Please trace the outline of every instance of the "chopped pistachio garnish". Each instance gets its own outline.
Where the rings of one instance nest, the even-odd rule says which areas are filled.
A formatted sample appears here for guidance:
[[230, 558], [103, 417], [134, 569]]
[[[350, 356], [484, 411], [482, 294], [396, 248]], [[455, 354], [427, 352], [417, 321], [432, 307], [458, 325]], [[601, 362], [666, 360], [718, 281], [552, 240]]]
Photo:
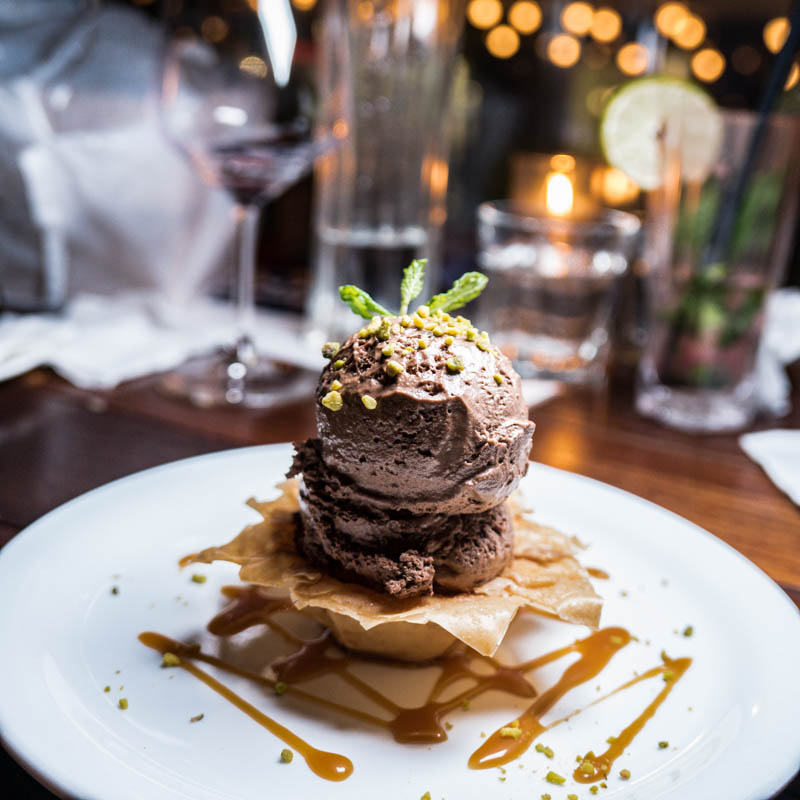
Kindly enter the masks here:
[[453, 724], [451, 722], [447, 721], [445, 723], [445, 727], [448, 731], [452, 729], [453, 728]]
[[683, 636], [686, 637], [691, 637], [693, 634], [693, 627], [692, 625], [688, 625], [684, 630], [683, 632]]
[[598, 786], [594, 785], [590, 787], [590, 792], [594, 795], [596, 795], [597, 794], [599, 790]]
[[438, 337], [443, 335], [444, 334], [444, 330], [440, 327], [435, 325], [432, 329], [432, 333], [436, 336]]
[[416, 328], [421, 329], [423, 329], [425, 325], [425, 321], [420, 317], [416, 316], [413, 319], [413, 324]]
[[426, 305], [422, 305], [417, 309], [415, 313], [421, 317], [425, 318], [429, 317], [430, 313], [430, 308]]
[[418, 349], [426, 349], [428, 345], [427, 340], [421, 337], [418, 341]]
[[387, 345], [382, 348], [381, 353], [384, 357], [390, 357], [394, 352], [394, 345]]
[[366, 327], [361, 329], [360, 329], [358, 333], [359, 338], [363, 339], [368, 337], [370, 334], [368, 331]]
[[343, 406], [343, 402], [341, 394], [338, 391], [334, 390], [327, 393], [321, 400], [322, 405], [332, 411], [339, 411]]
[[578, 798], [576, 794], [572, 793], [567, 795], [567, 800], [578, 800]]
[[609, 736], [606, 740], [607, 743], [612, 744], [616, 741], [616, 737], [612, 736]]
[[470, 706], [470, 702], [467, 698], [466, 700], [462, 701], [461, 708], [465, 711], [469, 710]]
[[378, 329], [377, 334], [378, 339], [385, 341], [389, 339], [391, 334], [391, 323], [388, 318], [384, 318], [381, 323]]
[[559, 785], [563, 785], [566, 781], [566, 779], [553, 771], [549, 771], [545, 777], [548, 782]]
[[668, 670], [664, 672], [662, 677], [663, 677], [664, 682], [669, 682], [673, 680], [675, 676], [673, 672]]
[[161, 666], [166, 668], [171, 667], [176, 667], [181, 665], [181, 659], [175, 654], [170, 652], [166, 652], [163, 654]]
[[287, 690], [287, 684], [282, 681], [277, 681], [274, 687], [274, 691], [276, 695], [280, 696], [284, 694]]
[[454, 373], [458, 373], [464, 370], [465, 366], [463, 361], [459, 356], [454, 356], [446, 361], [446, 367], [448, 371]]
[[421, 796], [420, 800], [431, 800], [431, 795], [429, 791], [427, 791]]
[[112, 688], [108, 685], [106, 685], [103, 690], [105, 693], [109, 693], [111, 689]]
[[493, 378], [497, 385], [502, 385], [504, 381], [503, 377], [498, 373], [493, 374]]
[[394, 360], [389, 360], [386, 364], [384, 368], [385, 371], [388, 375], [393, 376], [399, 375], [400, 373], [404, 372], [404, 366], [400, 363]]
[[455, 339], [451, 336], [447, 336], [443, 341], [444, 345], [448, 347], [452, 345]]
[[111, 589], [111, 594], [114, 595], [118, 595], [119, 593], [119, 587], [117, 586], [113, 586]]
[[413, 352], [413, 348], [411, 347], [406, 347], [405, 349], [404, 347], [403, 353], [408, 354], [412, 353]]
[[583, 760], [579, 767], [579, 771], [584, 775], [588, 776], [594, 774], [595, 769], [594, 765], [591, 761], [587, 760]]
[[541, 800], [551, 800], [551, 796], [549, 793], [545, 793], [541, 795]]
[[118, 702], [118, 707], [122, 710], [127, 710], [128, 708], [128, 700], [125, 698], [120, 698]]
[[374, 410], [377, 406], [377, 402], [372, 396], [368, 395], [363, 395], [361, 398], [362, 403], [366, 408], [370, 410]]
[[400, 320], [400, 325], [404, 328], [408, 328], [412, 323], [412, 318], [407, 315], [403, 315]]
[[340, 348], [340, 342], [327, 342], [321, 347], [322, 356], [330, 360], [334, 358], [338, 352]]
[[345, 362], [345, 361], [341, 359], [337, 359], [333, 364], [333, 368], [335, 369], [339, 369], [344, 366]]
[[338, 391], [342, 389], [342, 384], [339, 380], [335, 379], [330, 385], [330, 389], [334, 391]]
[[281, 752], [280, 757], [281, 762], [286, 763], [290, 763], [293, 759], [293, 751], [285, 747]]
[[631, 776], [631, 772], [627, 769], [623, 769], [619, 772], [620, 776], [623, 780], [628, 780]]
[[383, 318], [377, 315], [373, 316], [370, 322], [366, 327], [368, 334], [372, 335], [378, 333], [383, 323]]
[[548, 758], [552, 759], [554, 756], [554, 752], [549, 746], [545, 746], [543, 750], [543, 752], [547, 758]]
[[672, 659], [667, 655], [666, 651], [662, 649], [660, 653], [660, 657], [664, 663], [668, 662]]
[[432, 332], [436, 326], [434, 322], [429, 322], [424, 323], [423, 329]]
[[659, 741], [658, 744], [658, 748], [661, 749], [665, 749], [669, 747], [669, 742], [667, 741]]
[[473, 328], [469, 328], [466, 333], [466, 337], [468, 341], [474, 341], [477, 339], [478, 333], [477, 329]]
[[206, 583], [206, 576], [198, 573], [194, 573], [191, 577], [191, 581], [198, 584]]
[[537, 752], [543, 753], [544, 751], [544, 745], [538, 742], [535, 746], [536, 753]]
[[501, 738], [512, 738], [516, 740], [520, 738], [522, 734], [522, 730], [517, 727], [509, 727], [511, 726], [501, 728], [500, 733]]
[[479, 349], [485, 352], [489, 350], [491, 346], [488, 337], [484, 339], [483, 335], [477, 339], [475, 343], [478, 348]]
[[449, 326], [446, 330], [446, 333], [453, 336], [457, 336], [460, 332], [460, 331], [457, 327], [453, 326]]
[[195, 723], [200, 721], [205, 718], [204, 717], [204, 713], [200, 713], [200, 714], [194, 716], [189, 719], [190, 723]]

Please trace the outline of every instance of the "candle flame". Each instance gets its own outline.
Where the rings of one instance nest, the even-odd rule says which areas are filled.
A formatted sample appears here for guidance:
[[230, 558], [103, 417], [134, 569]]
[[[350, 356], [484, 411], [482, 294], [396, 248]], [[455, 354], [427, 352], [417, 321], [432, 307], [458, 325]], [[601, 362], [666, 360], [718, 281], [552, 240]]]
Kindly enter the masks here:
[[572, 182], [568, 176], [560, 172], [551, 172], [547, 175], [546, 182], [546, 204], [548, 212], [556, 216], [563, 216], [567, 215], [572, 211], [574, 199]]

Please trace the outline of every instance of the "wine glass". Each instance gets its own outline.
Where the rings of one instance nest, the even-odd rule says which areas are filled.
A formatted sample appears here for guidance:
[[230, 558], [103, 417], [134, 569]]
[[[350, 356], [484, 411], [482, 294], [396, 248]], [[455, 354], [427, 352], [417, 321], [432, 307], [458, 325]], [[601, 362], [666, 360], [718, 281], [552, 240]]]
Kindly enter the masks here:
[[167, 42], [163, 67], [160, 114], [165, 133], [185, 153], [202, 178], [211, 185], [224, 187], [236, 201], [238, 251], [234, 292], [236, 299], [236, 340], [221, 352], [190, 361], [164, 378], [163, 387], [202, 406], [234, 404], [262, 408], [309, 391], [308, 377], [301, 369], [260, 356], [253, 340], [255, 263], [259, 219], [264, 205], [284, 192], [310, 170], [315, 157], [328, 144], [327, 132], [314, 116], [312, 49], [298, 37], [298, 22], [308, 24], [308, 20], [297, 19], [288, 0], [227, 0], [218, 3], [186, 4], [187, 9], [169, 20], [173, 31]]

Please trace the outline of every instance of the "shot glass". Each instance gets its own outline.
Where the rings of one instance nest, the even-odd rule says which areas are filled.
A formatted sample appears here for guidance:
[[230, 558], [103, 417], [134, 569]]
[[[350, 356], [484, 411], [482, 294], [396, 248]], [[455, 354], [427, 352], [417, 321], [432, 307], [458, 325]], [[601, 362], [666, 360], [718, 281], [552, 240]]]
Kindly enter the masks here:
[[799, 168], [796, 143], [800, 137], [800, 127], [794, 119], [778, 116], [771, 119], [749, 181], [745, 189], [724, 259], [708, 264], [706, 253], [720, 206], [736, 184], [757, 117], [747, 112], [724, 112], [722, 120], [722, 142], [717, 159], [703, 180], [682, 181], [676, 155], [666, 158], [663, 186], [650, 197], [651, 210], [644, 261], [648, 267], [644, 280], [648, 336], [637, 374], [636, 409], [642, 414], [675, 428], [693, 432], [719, 432], [743, 429], [753, 420], [758, 408], [756, 360], [767, 297], [783, 274], [796, 224]]
[[478, 300], [474, 317], [477, 324], [492, 331], [492, 339], [511, 358], [521, 377], [551, 379], [574, 383], [598, 385], [604, 383], [610, 342], [609, 328], [620, 281], [632, 259], [641, 225], [637, 217], [625, 212], [596, 208], [579, 217], [560, 217], [527, 213], [525, 208], [509, 201], [485, 202], [478, 208], [479, 267], [491, 280]]

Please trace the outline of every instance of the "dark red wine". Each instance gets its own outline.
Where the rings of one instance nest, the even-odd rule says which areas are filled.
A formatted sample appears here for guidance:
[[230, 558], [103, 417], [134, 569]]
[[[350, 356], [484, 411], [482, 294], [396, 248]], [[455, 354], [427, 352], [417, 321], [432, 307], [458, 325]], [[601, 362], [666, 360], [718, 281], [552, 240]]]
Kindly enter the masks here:
[[318, 150], [314, 142], [289, 135], [274, 139], [250, 140], [215, 146], [206, 156], [203, 166], [215, 183], [224, 187], [241, 203], [250, 203], [277, 197], [299, 180], [310, 167]]

